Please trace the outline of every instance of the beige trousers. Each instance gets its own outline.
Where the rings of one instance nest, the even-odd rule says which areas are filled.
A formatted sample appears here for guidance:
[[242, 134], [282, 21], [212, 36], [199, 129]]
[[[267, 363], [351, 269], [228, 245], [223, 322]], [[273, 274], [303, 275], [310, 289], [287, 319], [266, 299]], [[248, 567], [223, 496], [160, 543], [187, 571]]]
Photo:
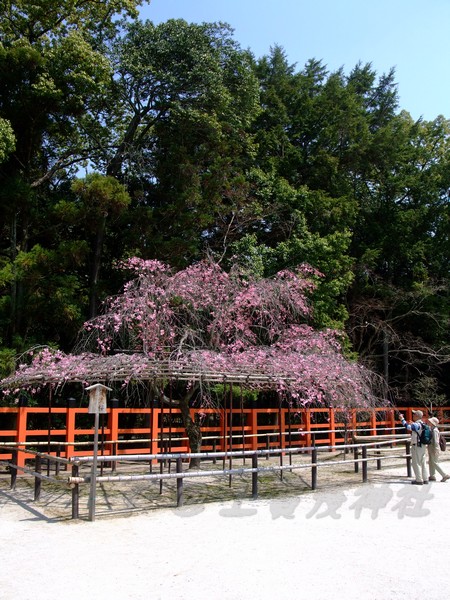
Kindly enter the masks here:
[[441, 467], [439, 463], [439, 451], [436, 451], [436, 448], [431, 444], [428, 448], [428, 452], [429, 466], [430, 476], [434, 476], [437, 471], [443, 478], [446, 474]]
[[426, 460], [426, 447], [422, 445], [421, 447], [416, 444], [411, 444], [411, 452], [412, 466], [414, 473], [416, 481], [421, 482], [428, 481], [428, 470]]

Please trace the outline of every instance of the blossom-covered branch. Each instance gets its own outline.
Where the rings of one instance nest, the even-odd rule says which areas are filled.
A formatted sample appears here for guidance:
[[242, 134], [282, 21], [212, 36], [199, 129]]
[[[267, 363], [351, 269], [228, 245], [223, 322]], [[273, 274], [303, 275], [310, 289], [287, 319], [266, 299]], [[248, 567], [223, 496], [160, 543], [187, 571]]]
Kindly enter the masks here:
[[372, 407], [376, 401], [371, 373], [356, 363], [346, 359], [341, 348], [341, 333], [333, 330], [317, 331], [309, 325], [312, 308], [309, 299], [321, 274], [307, 265], [302, 265], [295, 271], [282, 271], [272, 278], [250, 280], [236, 270], [227, 273], [216, 263], [203, 261], [177, 273], [159, 261], [134, 258], [121, 265], [133, 273], [133, 277], [124, 287], [121, 293], [107, 300], [102, 314], [84, 325], [77, 353], [69, 355], [47, 349], [34, 356], [30, 365], [21, 365], [15, 375], [3, 381], [4, 386], [26, 385], [35, 390], [45, 383], [60, 386], [67, 382], [120, 381], [125, 385], [133, 381], [163, 382], [173, 379], [179, 381], [208, 383], [231, 382], [256, 390], [276, 390], [297, 405], [321, 404], [329, 406], [351, 406]]

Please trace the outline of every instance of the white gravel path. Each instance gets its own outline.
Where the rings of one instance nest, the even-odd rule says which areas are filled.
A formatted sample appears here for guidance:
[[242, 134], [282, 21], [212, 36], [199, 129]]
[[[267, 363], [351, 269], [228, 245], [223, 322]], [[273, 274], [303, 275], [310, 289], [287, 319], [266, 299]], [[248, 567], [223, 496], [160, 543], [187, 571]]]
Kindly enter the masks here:
[[445, 600], [449, 597], [450, 481], [420, 487], [394, 481], [390, 483], [361, 484], [348, 489], [323, 490], [286, 499], [217, 503], [178, 509], [161, 509], [127, 518], [104, 519], [93, 522], [51, 521], [31, 505], [19, 506], [7, 489], [0, 490], [0, 600], [185, 600], [276, 600], [286, 598], [316, 600]]

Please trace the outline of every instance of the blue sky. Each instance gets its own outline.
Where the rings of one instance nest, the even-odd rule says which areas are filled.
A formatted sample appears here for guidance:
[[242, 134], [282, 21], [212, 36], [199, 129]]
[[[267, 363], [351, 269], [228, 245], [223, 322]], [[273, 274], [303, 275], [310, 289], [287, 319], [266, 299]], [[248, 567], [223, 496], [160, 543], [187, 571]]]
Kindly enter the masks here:
[[152, 0], [141, 9], [141, 17], [159, 23], [172, 18], [182, 18], [189, 22], [203, 22], [224, 21], [233, 27], [235, 38], [243, 48], [249, 48], [257, 58], [268, 54], [271, 46], [278, 44], [284, 48], [289, 62], [301, 70], [309, 58], [321, 59], [331, 72], [342, 67], [347, 75], [360, 60], [363, 64], [370, 62], [379, 75], [395, 68], [401, 108], [410, 112], [413, 118], [431, 120], [441, 114], [450, 119], [450, 0]]

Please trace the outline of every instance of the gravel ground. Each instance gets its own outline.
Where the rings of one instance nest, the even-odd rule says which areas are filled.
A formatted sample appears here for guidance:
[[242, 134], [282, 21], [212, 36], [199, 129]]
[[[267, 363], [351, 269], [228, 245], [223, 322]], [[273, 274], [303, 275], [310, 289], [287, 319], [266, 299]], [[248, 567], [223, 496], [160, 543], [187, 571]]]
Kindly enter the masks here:
[[[96, 489], [96, 519], [131, 515], [163, 508], [175, 508], [177, 503], [176, 479], [165, 479], [161, 486], [159, 480], [99, 482]], [[212, 474], [223, 469], [252, 469], [251, 459], [240, 460], [233, 457], [232, 462], [219, 460], [214, 465], [212, 461], [203, 462], [200, 471], [203, 475], [199, 477], [191, 477], [187, 464], [182, 467], [187, 474], [183, 486], [183, 504], [185, 509], [195, 511], [200, 504], [229, 500], [242, 501], [252, 498], [252, 476], [250, 472], [227, 475]], [[281, 459], [272, 455], [268, 460], [261, 456], [257, 466], [265, 471], [258, 473], [258, 499], [269, 499], [282, 496], [296, 496], [312, 493], [311, 455], [305, 453], [293, 456], [291, 463], [286, 455]], [[46, 518], [61, 520], [72, 518], [72, 494], [67, 482], [70, 472], [61, 471], [59, 475], [60, 485], [43, 481], [40, 500], [34, 503], [34, 478], [26, 475], [18, 476], [14, 497], [26, 504], [30, 504]], [[352, 456], [339, 452], [321, 451], [318, 456], [317, 490], [332, 487], [343, 488], [362, 482], [362, 469], [360, 464], [356, 474]], [[381, 471], [377, 470], [375, 460], [368, 463], [369, 481], [385, 481], [394, 472], [406, 481], [406, 459], [400, 458], [383, 458]], [[110, 476], [149, 475], [148, 463], [120, 463], [114, 474], [105, 462], [105, 468], [98, 471], [98, 475]], [[87, 520], [89, 512], [89, 484], [79, 484], [79, 518]], [[5, 472], [0, 477], [0, 490], [9, 489], [10, 475]], [[176, 469], [174, 463], [164, 465], [163, 473], [174, 473]], [[90, 466], [80, 467], [80, 476], [90, 476]], [[404, 450], [400, 448], [386, 453], [401, 455]], [[159, 474], [159, 467], [152, 466], [153, 475]], [[282, 473], [276, 468], [283, 466]], [[46, 473], [45, 465], [42, 472]]]
[[[3, 574], [0, 584], [0, 599], [5, 600], [73, 600], [92, 596], [99, 600], [154, 600], [212, 599], [227, 600], [283, 598], [385, 600], [447, 599], [450, 482], [411, 487], [406, 475], [405, 461], [390, 460], [380, 471], [369, 465], [369, 481], [364, 484], [351, 463], [319, 468], [318, 490], [310, 491], [310, 470], [285, 471], [282, 481], [271, 472], [259, 476], [259, 500], [251, 500], [251, 476], [234, 476], [231, 486], [218, 476], [186, 482], [184, 507], [175, 508], [175, 482], [166, 483], [160, 495], [158, 483], [140, 482], [112, 487], [108, 482], [99, 486], [94, 523], [87, 520], [87, 485], [82, 488], [79, 521], [70, 520], [70, 492], [44, 484], [40, 502], [33, 502], [32, 479], [19, 476], [16, 491], [9, 490], [9, 475], [0, 473], [0, 562]], [[327, 460], [343, 458], [329, 453]], [[450, 473], [450, 462], [442, 464]]]

